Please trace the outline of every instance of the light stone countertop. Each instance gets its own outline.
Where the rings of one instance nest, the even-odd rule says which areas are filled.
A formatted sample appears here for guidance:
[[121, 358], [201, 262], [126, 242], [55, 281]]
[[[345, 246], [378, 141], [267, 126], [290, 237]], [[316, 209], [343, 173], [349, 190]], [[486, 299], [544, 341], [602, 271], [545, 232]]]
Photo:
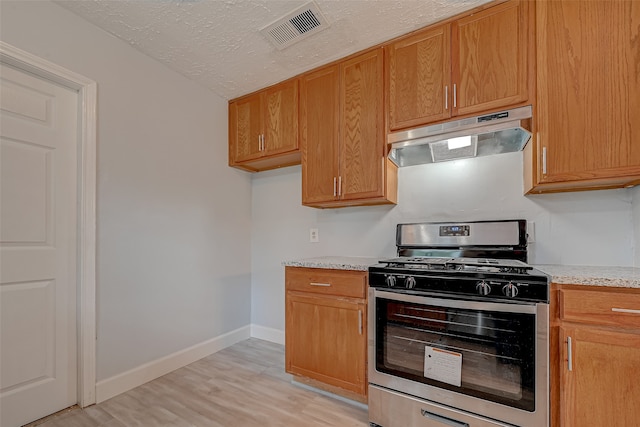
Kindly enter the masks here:
[[[532, 265], [536, 268], [551, 276], [552, 282], [560, 284], [573, 284], [591, 286], [600, 286], [634, 288], [640, 289], [640, 268], [628, 267], [571, 266], [555, 265]], [[369, 266], [378, 263], [380, 259], [384, 259], [389, 257], [372, 258], [368, 257], [356, 257], [325, 256], [319, 257], [287, 261], [282, 262], [284, 266], [343, 270], [367, 271]]]
[[640, 268], [628, 267], [586, 266], [543, 265], [532, 265], [536, 268], [551, 276], [554, 283], [563, 284], [572, 284], [592, 286], [622, 287], [629, 288], [636, 288], [640, 289]]
[[367, 271], [369, 266], [378, 263], [380, 259], [385, 259], [385, 257], [376, 258], [358, 257], [326, 256], [319, 257], [287, 261], [283, 262], [282, 265], [293, 267], [319, 268], [341, 270], [346, 270]]

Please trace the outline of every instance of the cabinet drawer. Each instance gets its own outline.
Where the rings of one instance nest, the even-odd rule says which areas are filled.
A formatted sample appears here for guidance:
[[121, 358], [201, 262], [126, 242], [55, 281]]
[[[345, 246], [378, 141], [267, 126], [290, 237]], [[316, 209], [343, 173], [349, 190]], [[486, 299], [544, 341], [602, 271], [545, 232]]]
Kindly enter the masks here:
[[286, 290], [291, 290], [358, 298], [365, 298], [368, 272], [364, 271], [334, 270], [309, 268], [291, 267], [285, 267], [285, 274]]
[[559, 315], [562, 320], [567, 321], [631, 328], [640, 328], [640, 292], [616, 290], [593, 290], [559, 289]]

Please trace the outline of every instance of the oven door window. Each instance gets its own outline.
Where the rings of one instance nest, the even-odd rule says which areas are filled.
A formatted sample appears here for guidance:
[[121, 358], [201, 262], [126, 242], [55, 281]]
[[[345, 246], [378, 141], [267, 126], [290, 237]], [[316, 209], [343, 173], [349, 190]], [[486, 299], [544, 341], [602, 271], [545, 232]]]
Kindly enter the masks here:
[[378, 371], [407, 379], [529, 411], [535, 411], [535, 314], [511, 313], [486, 310], [486, 311], [444, 307], [376, 298], [376, 366]]

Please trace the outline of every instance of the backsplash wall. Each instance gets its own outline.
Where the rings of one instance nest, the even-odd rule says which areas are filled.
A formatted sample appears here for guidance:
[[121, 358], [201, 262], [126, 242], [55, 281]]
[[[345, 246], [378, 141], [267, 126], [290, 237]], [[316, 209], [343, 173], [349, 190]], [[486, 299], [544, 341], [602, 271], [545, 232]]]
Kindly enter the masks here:
[[[535, 222], [535, 242], [530, 244], [529, 263], [542, 264], [633, 266], [638, 257], [634, 252], [634, 246], [638, 246], [638, 227], [633, 231], [639, 217], [640, 192], [636, 189], [628, 189], [522, 196], [522, 152], [497, 156], [402, 168], [399, 172], [399, 203], [395, 206], [360, 207], [324, 210], [302, 207], [301, 202], [301, 167], [297, 166], [252, 175], [252, 324], [284, 331], [284, 267], [280, 264], [285, 260], [328, 255], [386, 257], [395, 255], [395, 227], [397, 223], [428, 221], [455, 221], [520, 218]], [[318, 228], [320, 242], [309, 243], [309, 228]]]

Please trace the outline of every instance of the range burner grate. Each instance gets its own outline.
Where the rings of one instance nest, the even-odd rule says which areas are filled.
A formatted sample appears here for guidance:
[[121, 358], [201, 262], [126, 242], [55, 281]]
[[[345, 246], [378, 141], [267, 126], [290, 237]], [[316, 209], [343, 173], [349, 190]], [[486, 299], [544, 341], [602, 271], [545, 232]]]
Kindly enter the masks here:
[[427, 257], [399, 257], [390, 259], [383, 260], [379, 261], [390, 268], [403, 268], [415, 270], [442, 271], [490, 272], [510, 273], [517, 274], [524, 274], [533, 268], [520, 260], [502, 259], [480, 258], [449, 258]]

